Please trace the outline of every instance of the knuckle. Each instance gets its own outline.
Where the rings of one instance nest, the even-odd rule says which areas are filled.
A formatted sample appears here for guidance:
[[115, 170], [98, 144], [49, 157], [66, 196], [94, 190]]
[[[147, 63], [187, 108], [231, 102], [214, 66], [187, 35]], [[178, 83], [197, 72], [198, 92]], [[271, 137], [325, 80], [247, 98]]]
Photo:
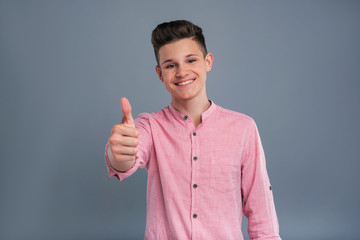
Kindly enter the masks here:
[[119, 125], [114, 125], [112, 128], [112, 133], [117, 132], [118, 126]]
[[135, 134], [134, 132], [135, 137], [138, 137], [140, 133], [139, 132], [135, 127]]
[[121, 141], [121, 137], [117, 136], [110, 136], [109, 138], [109, 142], [111, 146], [119, 144]]
[[132, 149], [132, 154], [135, 155], [137, 153], [137, 149], [135, 148]]
[[115, 141], [114, 137], [112, 135], [111, 137], [110, 135], [109, 140], [110, 145], [114, 145]]
[[114, 125], [113, 128], [113, 132], [118, 132], [116, 133], [123, 131], [124, 127], [122, 124], [116, 124], [118, 125]]

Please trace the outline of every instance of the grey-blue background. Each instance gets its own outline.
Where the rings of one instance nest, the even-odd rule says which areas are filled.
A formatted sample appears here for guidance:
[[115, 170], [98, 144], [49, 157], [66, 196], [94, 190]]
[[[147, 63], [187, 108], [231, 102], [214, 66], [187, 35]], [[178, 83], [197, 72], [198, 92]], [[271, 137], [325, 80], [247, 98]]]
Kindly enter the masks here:
[[250, 115], [257, 121], [267, 158], [268, 170], [273, 187], [281, 234], [284, 239], [360, 239], [359, 149], [360, 145], [360, 1], [157, 1], [0, 1], [0, 117], [1, 152], [0, 173], [0, 239], [142, 239], [145, 225], [146, 197], [146, 170], [140, 170], [121, 184], [115, 179], [108, 178], [104, 160], [104, 148], [112, 126], [121, 120], [120, 97], [127, 96], [132, 104], [134, 114], [157, 111], [170, 103], [170, 97], [154, 72], [155, 63], [150, 38], [151, 30], [160, 22], [177, 19], [188, 19], [201, 26], [206, 36], [208, 48], [214, 55], [213, 69], [208, 75], [208, 97], [221, 106]]

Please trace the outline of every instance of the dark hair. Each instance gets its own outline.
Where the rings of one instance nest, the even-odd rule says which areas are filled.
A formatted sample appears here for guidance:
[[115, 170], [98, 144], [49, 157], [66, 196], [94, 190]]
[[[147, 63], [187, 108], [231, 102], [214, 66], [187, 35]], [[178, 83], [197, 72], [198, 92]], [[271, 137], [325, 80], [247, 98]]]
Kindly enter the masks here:
[[182, 39], [187, 38], [191, 38], [197, 42], [201, 46], [204, 57], [206, 56], [207, 52], [205, 43], [205, 39], [202, 32], [202, 29], [196, 25], [188, 21], [184, 20], [175, 20], [175, 21], [160, 23], [152, 32], [152, 36], [151, 41], [153, 46], [156, 59], [158, 66], [159, 64], [159, 49], [163, 46], [169, 43]]

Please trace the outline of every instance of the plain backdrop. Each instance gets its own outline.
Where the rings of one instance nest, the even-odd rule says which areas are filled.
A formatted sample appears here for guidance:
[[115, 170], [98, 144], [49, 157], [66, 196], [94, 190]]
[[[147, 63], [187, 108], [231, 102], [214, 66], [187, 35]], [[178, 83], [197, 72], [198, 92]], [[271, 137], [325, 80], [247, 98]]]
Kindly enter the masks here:
[[[42, 1], [29, 1], [0, 1], [0, 236], [3, 240], [42, 239], [92, 240], [143, 239], [145, 226], [147, 172], [141, 169], [122, 183], [108, 176], [104, 160], [104, 148], [113, 125], [121, 121], [120, 97], [127, 96], [132, 104], [134, 117], [143, 112], [154, 112], [170, 104], [170, 96], [155, 74], [155, 60], [150, 40], [151, 32], [160, 22], [186, 18], [202, 27], [206, 38], [208, 50], [214, 54], [213, 70], [207, 76], [208, 97], [220, 106], [249, 115], [254, 118], [258, 126], [267, 158], [268, 171], [272, 185], [282, 239], [299, 240], [360, 239], [360, 194], [359, 190], [360, 142], [360, 1], [234, 1], [200, 1], [194, 0], [171, 1]], [[243, 227], [244, 235], [248, 239], [245, 220]]]

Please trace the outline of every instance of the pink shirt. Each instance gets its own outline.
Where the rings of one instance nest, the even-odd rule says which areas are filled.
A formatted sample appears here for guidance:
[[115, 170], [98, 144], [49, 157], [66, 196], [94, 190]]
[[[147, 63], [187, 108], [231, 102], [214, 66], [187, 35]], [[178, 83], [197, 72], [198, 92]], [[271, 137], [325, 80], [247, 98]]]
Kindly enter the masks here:
[[145, 239], [157, 239], [161, 240], [170, 239], [201, 239], [206, 240], [217, 239], [243, 239], [241, 228], [243, 211], [248, 219], [248, 232], [251, 239], [262, 240], [280, 240], [279, 227], [274, 205], [273, 196], [266, 168], [265, 158], [259, 135], [254, 120], [245, 115], [224, 109], [212, 103], [209, 109], [202, 114], [202, 122], [196, 129], [189, 117], [175, 110], [171, 105], [158, 112], [150, 114], [146, 113], [140, 114], [135, 121], [136, 127], [140, 133], [137, 159], [134, 167], [124, 173], [118, 171], [113, 168], [105, 154], [109, 176], [114, 176], [121, 180], [133, 174], [139, 167], [148, 169], [147, 201], [147, 210]]

